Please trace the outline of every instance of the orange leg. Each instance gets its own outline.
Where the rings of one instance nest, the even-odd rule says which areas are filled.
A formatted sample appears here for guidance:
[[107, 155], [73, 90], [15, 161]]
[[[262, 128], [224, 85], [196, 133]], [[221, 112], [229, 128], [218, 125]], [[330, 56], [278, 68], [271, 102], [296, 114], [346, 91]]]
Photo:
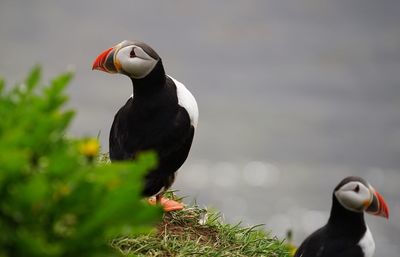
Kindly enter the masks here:
[[175, 201], [171, 199], [165, 198], [161, 195], [163, 194], [157, 194], [155, 198], [151, 198], [148, 200], [149, 204], [153, 205], [160, 204], [165, 212], [169, 212], [174, 211], [181, 210], [185, 207], [184, 206], [182, 203]]

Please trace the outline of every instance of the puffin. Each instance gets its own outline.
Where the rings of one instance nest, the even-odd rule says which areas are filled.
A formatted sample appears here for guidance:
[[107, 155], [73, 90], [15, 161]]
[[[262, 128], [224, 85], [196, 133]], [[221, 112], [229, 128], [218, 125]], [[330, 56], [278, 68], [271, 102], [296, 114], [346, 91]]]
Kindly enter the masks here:
[[374, 255], [375, 245], [371, 232], [365, 222], [364, 217], [364, 212], [374, 215], [380, 216], [389, 219], [389, 209], [384, 199], [367, 181], [362, 178], [354, 176], [350, 176], [342, 180], [335, 188], [333, 192], [332, 202], [332, 206], [329, 219], [326, 225], [317, 230], [305, 239], [298, 249], [294, 256], [297, 257], [371, 257]]
[[177, 170], [181, 167], [187, 158], [191, 147], [198, 121], [198, 105], [193, 95], [181, 82], [166, 74], [161, 58], [153, 48], [142, 42], [125, 40], [120, 43], [104, 51], [94, 60], [92, 70], [98, 70], [108, 73], [119, 73], [129, 77], [133, 87], [133, 93], [126, 102], [117, 112], [114, 117], [109, 136], [109, 157], [112, 162], [117, 161], [134, 160], [138, 153], [150, 150], [156, 152], [158, 159], [158, 166], [147, 173], [144, 178], [144, 187], [142, 193], [143, 197], [149, 197], [149, 204], [161, 204], [165, 212], [179, 210], [184, 207], [182, 203], [163, 197], [163, 193], [173, 184]]

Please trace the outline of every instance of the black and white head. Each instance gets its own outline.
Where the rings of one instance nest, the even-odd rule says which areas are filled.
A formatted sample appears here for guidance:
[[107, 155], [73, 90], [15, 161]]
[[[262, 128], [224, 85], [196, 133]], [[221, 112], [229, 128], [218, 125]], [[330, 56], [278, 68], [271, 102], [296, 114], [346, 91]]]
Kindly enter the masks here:
[[368, 182], [363, 179], [359, 177], [347, 177], [340, 182], [337, 186], [334, 191], [334, 196], [343, 207], [348, 210], [355, 212], [366, 212], [374, 215], [381, 216], [387, 218], [389, 217], [389, 211], [388, 206], [383, 198]]
[[124, 74], [136, 80], [142, 79], [149, 75], [155, 68], [157, 64], [161, 62], [161, 58], [159, 56], [151, 47], [144, 43], [136, 41], [129, 41], [125, 40], [101, 53], [95, 60], [93, 64], [92, 69], [100, 70], [109, 73], [119, 73]]

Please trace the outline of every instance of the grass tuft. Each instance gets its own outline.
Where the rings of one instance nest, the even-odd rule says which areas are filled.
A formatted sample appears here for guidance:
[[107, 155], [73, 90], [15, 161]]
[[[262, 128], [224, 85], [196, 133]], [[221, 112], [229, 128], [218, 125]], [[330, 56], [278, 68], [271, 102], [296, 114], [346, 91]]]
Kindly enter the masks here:
[[177, 212], [165, 213], [162, 221], [153, 232], [149, 234], [132, 237], [119, 238], [112, 241], [112, 246], [120, 251], [125, 255], [132, 256], [210, 256], [249, 256], [286, 257], [291, 256], [287, 244], [273, 236], [260, 229], [260, 225], [249, 227], [242, 227], [241, 224], [232, 225], [223, 223], [221, 214], [194, 206]]

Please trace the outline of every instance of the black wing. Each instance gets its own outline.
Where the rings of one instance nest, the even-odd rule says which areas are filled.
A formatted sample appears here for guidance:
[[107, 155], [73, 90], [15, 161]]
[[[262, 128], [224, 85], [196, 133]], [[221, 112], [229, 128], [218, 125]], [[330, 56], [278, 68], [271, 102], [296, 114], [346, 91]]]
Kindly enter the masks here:
[[168, 188], [172, 183], [174, 179], [174, 174], [184, 162], [188, 155], [192, 142], [194, 134], [194, 128], [191, 124], [189, 115], [185, 108], [178, 105], [178, 100], [176, 94], [176, 88], [174, 84], [170, 84], [170, 89], [152, 97], [151, 101], [147, 99], [142, 101], [140, 98], [131, 99], [116, 113], [110, 133], [110, 160], [124, 160], [133, 159], [137, 153], [147, 150], [153, 150], [158, 154], [159, 162], [158, 168], [149, 172], [146, 179], [144, 194], [149, 196], [157, 193], [163, 188]]
[[306, 238], [297, 250], [294, 256], [295, 257], [322, 257], [321, 253], [322, 254], [325, 242], [324, 234], [325, 228], [323, 227], [316, 231]]
[[340, 236], [333, 236], [329, 229], [325, 226], [315, 232], [305, 239], [296, 252], [294, 257], [364, 257], [362, 250], [354, 240], [353, 238], [347, 237], [342, 235]]

